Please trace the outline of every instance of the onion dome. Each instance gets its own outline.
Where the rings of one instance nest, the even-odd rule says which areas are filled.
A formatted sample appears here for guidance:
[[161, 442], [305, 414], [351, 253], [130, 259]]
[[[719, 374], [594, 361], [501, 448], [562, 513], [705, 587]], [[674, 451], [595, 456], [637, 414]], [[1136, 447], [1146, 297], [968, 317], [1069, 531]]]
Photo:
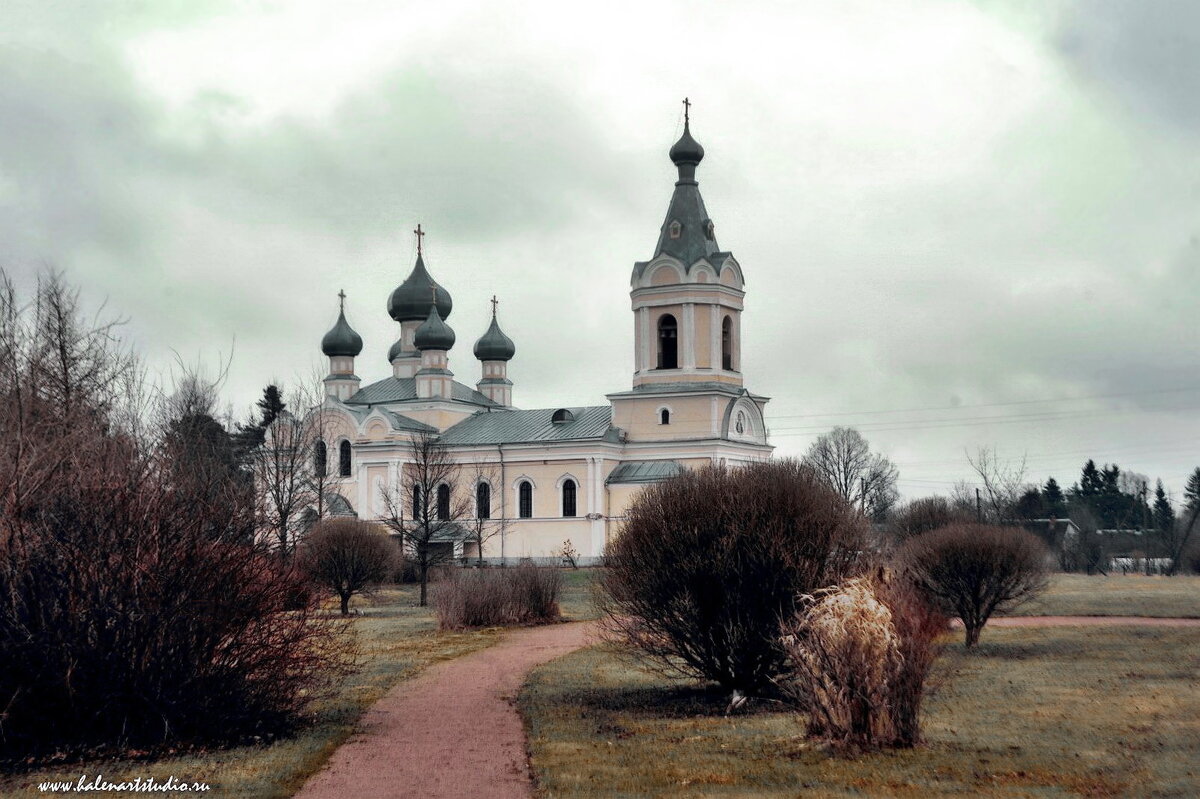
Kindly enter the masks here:
[[432, 306], [436, 305], [440, 317], [444, 320], [450, 315], [452, 308], [452, 300], [450, 294], [439, 285], [435, 284], [424, 264], [422, 255], [419, 251], [414, 269], [402, 284], [393, 291], [388, 300], [387, 309], [390, 316], [397, 322], [425, 320]]
[[343, 356], [355, 357], [362, 351], [363, 343], [361, 336], [348, 325], [345, 317], [344, 308], [339, 311], [339, 316], [334, 327], [325, 334], [321, 342], [322, 353], [328, 357]]
[[404, 352], [403, 347], [403, 338], [397, 340], [389, 349], [387, 355], [387, 361], [391, 363]]
[[456, 339], [454, 332], [440, 317], [437, 306], [433, 305], [429, 308], [426, 320], [417, 328], [414, 338], [414, 345], [419, 350], [447, 350], [451, 349]]
[[500, 330], [494, 311], [492, 320], [487, 332], [474, 344], [474, 356], [481, 361], [509, 361], [515, 354], [515, 346], [512, 340]]
[[685, 121], [684, 132], [678, 141], [670, 148], [669, 157], [676, 166], [681, 166], [685, 165], [696, 166], [701, 162], [704, 156], [704, 148], [690, 135], [689, 122]]

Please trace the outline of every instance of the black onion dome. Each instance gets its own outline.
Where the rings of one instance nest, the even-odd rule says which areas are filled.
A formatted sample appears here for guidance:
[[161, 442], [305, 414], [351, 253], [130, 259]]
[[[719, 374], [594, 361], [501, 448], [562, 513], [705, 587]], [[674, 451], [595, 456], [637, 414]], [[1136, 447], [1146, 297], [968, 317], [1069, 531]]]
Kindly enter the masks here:
[[704, 156], [704, 149], [690, 134], [689, 125], [685, 120], [685, 129], [679, 140], [670, 148], [669, 157], [676, 166], [687, 164], [695, 166], [701, 162]]
[[404, 282], [392, 292], [387, 304], [387, 309], [390, 316], [397, 322], [424, 320], [428, 315], [436, 291], [436, 306], [440, 316], [444, 320], [450, 315], [452, 308], [452, 298], [444, 288], [435, 284], [424, 264], [422, 255], [419, 253], [413, 270]]
[[403, 338], [399, 339], [391, 345], [387, 354], [387, 359], [390, 364], [393, 361], [404, 352], [403, 347]]
[[336, 325], [323, 336], [321, 343], [321, 347], [324, 354], [329, 357], [342, 356], [356, 357], [362, 351], [363, 343], [361, 336], [350, 327], [345, 318], [344, 311], [340, 311]]
[[474, 345], [474, 354], [477, 359], [483, 361], [509, 361], [515, 354], [515, 346], [512, 340], [501, 331], [494, 315], [487, 331]]
[[447, 350], [451, 349], [456, 339], [454, 332], [440, 317], [437, 306], [429, 307], [428, 316], [416, 331], [414, 338], [414, 345], [419, 350]]

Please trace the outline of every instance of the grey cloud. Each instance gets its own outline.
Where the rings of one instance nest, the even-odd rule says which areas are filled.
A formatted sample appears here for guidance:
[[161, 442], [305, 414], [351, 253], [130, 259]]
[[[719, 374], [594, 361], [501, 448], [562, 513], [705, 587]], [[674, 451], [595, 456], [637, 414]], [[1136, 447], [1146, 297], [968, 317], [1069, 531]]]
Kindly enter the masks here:
[[1192, 135], [1200, 132], [1200, 5], [1190, 0], [1107, 0], [1103, 2], [1077, 2], [1065, 14], [1056, 36], [1056, 47], [1081, 76], [1097, 82], [1135, 113], [1152, 115]]

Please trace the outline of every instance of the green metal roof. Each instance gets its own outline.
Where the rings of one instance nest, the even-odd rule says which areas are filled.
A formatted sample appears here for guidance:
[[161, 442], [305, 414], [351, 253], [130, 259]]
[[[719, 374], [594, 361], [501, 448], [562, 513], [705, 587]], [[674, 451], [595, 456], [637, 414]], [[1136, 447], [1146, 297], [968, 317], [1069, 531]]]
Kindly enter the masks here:
[[[393, 402], [418, 401], [415, 378], [397, 378], [393, 376], [363, 387], [344, 402], [349, 405], [371, 405]], [[452, 391], [452, 400], [477, 405], [484, 407], [500, 407], [486, 396], [463, 384], [453, 380]]]
[[612, 408], [605, 406], [567, 408], [574, 417], [571, 421], [553, 422], [552, 417], [557, 409], [509, 410], [481, 412], [447, 429], [440, 438], [449, 445], [472, 445], [577, 440], [584, 439], [618, 441], [618, 430], [612, 426]]
[[660, 460], [658, 461], [631, 461], [622, 463], [611, 472], [606, 481], [607, 484], [631, 484], [657, 482], [678, 475], [683, 471], [683, 467], [674, 460]]

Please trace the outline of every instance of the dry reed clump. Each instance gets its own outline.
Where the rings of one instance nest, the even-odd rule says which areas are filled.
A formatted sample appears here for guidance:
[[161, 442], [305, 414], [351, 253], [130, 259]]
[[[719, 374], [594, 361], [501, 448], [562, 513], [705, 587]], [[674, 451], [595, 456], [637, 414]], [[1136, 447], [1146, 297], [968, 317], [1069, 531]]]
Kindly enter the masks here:
[[879, 571], [871, 575], [855, 578], [836, 586], [800, 597], [795, 617], [783, 626], [782, 644], [788, 658], [789, 671], [778, 681], [783, 694], [808, 716], [808, 734], [828, 740], [844, 751], [884, 746], [909, 747], [919, 742], [919, 714], [928, 671], [939, 650], [934, 640], [946, 627], [946, 619], [923, 603], [912, 587]]
[[474, 627], [507, 626], [547, 622], [559, 618], [558, 596], [563, 582], [558, 569], [525, 564], [514, 568], [466, 570], [460, 569], [449, 570], [444, 578], [433, 587], [432, 598], [440, 629], [460, 629]]

